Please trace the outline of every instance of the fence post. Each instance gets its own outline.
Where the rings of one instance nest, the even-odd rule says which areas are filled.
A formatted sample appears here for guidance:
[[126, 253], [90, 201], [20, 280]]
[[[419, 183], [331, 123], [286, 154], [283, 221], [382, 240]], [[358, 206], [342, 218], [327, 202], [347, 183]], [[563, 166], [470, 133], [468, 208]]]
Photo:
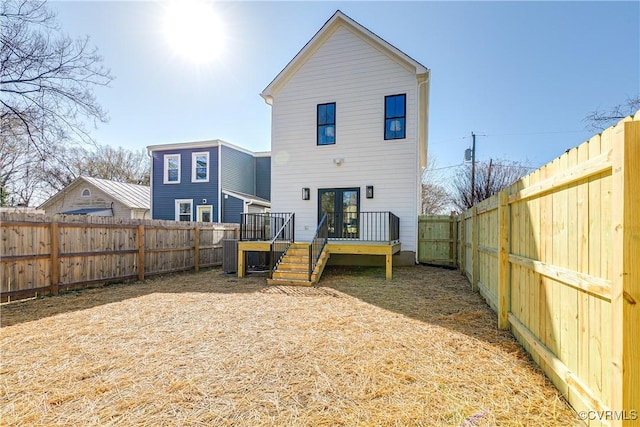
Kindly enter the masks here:
[[465, 213], [464, 211], [459, 215], [460, 225], [460, 271], [462, 275], [465, 275], [466, 251], [466, 241], [465, 218]]
[[472, 268], [471, 277], [472, 291], [478, 291], [478, 265], [479, 261], [478, 244], [478, 223], [477, 206], [473, 206], [472, 209]]
[[612, 348], [611, 381], [611, 410], [626, 415], [625, 419], [613, 418], [611, 425], [631, 425], [636, 422], [630, 419], [640, 416], [640, 389], [637, 384], [640, 373], [640, 289], [640, 219], [640, 209], [640, 143], [640, 121], [619, 123], [613, 131], [612, 182], [612, 199], [611, 214], [613, 263], [612, 268], [611, 330]]
[[506, 190], [502, 190], [499, 194], [498, 220], [499, 234], [499, 240], [498, 244], [499, 254], [498, 294], [498, 308], [497, 312], [498, 316], [498, 328], [504, 330], [509, 328], [508, 315], [510, 308], [509, 283], [509, 235], [510, 231], [509, 222], [509, 213], [508, 194]]
[[143, 224], [139, 224], [137, 228], [137, 244], [138, 248], [137, 259], [137, 273], [139, 281], [143, 281], [145, 276], [145, 229]]
[[51, 259], [51, 292], [55, 295], [59, 295], [59, 280], [60, 276], [59, 259], [59, 226], [57, 221], [57, 217], [53, 217], [51, 222], [50, 229]]
[[199, 249], [200, 243], [200, 229], [201, 228], [196, 225], [194, 229], [194, 268], [197, 273], [199, 270], [199, 257], [200, 247]]

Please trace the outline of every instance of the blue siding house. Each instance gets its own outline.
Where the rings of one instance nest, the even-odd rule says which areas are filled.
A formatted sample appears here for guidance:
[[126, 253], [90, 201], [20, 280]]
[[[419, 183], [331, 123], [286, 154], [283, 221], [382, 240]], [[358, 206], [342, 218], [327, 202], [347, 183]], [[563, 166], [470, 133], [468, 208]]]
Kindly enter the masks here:
[[269, 211], [270, 207], [271, 158], [269, 152], [256, 153], [220, 140], [212, 140], [148, 146], [147, 151], [151, 158], [151, 214], [153, 219], [185, 221], [240, 223], [240, 213], [257, 213]]

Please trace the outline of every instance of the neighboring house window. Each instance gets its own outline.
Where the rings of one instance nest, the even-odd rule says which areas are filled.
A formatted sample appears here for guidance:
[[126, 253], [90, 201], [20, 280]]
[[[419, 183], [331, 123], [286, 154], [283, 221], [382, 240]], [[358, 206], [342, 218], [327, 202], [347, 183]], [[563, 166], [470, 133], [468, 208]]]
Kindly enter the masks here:
[[213, 205], [201, 205], [197, 207], [197, 211], [198, 221], [203, 222], [212, 222]]
[[175, 202], [175, 221], [192, 221], [193, 217], [192, 216], [193, 199], [176, 199]]
[[404, 139], [406, 136], [406, 97], [405, 93], [400, 95], [385, 96], [385, 129], [384, 138], [385, 140], [398, 139]]
[[180, 154], [175, 154], [171, 155], [164, 155], [164, 184], [180, 183]]
[[91, 193], [89, 189], [88, 188], [84, 188], [81, 193], [81, 197], [82, 197], [86, 198], [91, 197]]
[[336, 105], [335, 103], [328, 103], [326, 104], [321, 104], [317, 105], [317, 145], [328, 145], [335, 144], [335, 131], [336, 133], [335, 125], [336, 119], [335, 115]]
[[207, 152], [192, 153], [192, 182], [209, 182], [209, 153]]

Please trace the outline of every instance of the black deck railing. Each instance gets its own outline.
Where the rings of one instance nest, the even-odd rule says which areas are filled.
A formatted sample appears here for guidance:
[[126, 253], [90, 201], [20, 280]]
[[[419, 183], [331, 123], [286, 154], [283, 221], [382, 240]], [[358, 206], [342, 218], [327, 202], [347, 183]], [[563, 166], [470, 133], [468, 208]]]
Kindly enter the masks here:
[[270, 266], [269, 277], [273, 279], [273, 273], [277, 268], [287, 250], [294, 241], [295, 231], [295, 214], [290, 214], [283, 224], [270, 241]]
[[[363, 241], [392, 243], [400, 241], [400, 220], [396, 215], [388, 211], [372, 212], [346, 212], [327, 212], [325, 221], [327, 229], [327, 239], [332, 240]], [[290, 234], [291, 240], [295, 241], [293, 213], [248, 213], [241, 215], [240, 236], [240, 241], [270, 241], [274, 239], [287, 221], [291, 221], [286, 232]]]
[[385, 242], [390, 243], [399, 241], [399, 218], [391, 212], [385, 211], [380, 212], [327, 212], [328, 239], [333, 240], [350, 240], [378, 242]]
[[318, 225], [314, 236], [311, 240], [309, 247], [309, 281], [312, 281], [312, 275], [317, 265], [318, 261], [327, 242], [328, 238], [328, 229], [327, 214], [325, 214], [320, 221], [319, 225]]
[[293, 214], [291, 213], [247, 213], [241, 215], [239, 241], [270, 241], [285, 223]]

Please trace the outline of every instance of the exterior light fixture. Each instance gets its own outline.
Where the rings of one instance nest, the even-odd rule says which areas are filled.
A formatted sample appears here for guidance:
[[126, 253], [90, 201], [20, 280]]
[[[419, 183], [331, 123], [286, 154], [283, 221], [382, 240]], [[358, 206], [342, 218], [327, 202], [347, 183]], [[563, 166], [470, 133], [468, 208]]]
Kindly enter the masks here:
[[310, 189], [308, 188], [302, 188], [302, 200], [309, 200], [310, 198]]
[[367, 199], [371, 199], [374, 198], [374, 187], [371, 185], [367, 186], [366, 187], [366, 197]]
[[333, 161], [337, 166], [340, 166], [344, 161], [344, 159], [342, 158], [334, 158]]

